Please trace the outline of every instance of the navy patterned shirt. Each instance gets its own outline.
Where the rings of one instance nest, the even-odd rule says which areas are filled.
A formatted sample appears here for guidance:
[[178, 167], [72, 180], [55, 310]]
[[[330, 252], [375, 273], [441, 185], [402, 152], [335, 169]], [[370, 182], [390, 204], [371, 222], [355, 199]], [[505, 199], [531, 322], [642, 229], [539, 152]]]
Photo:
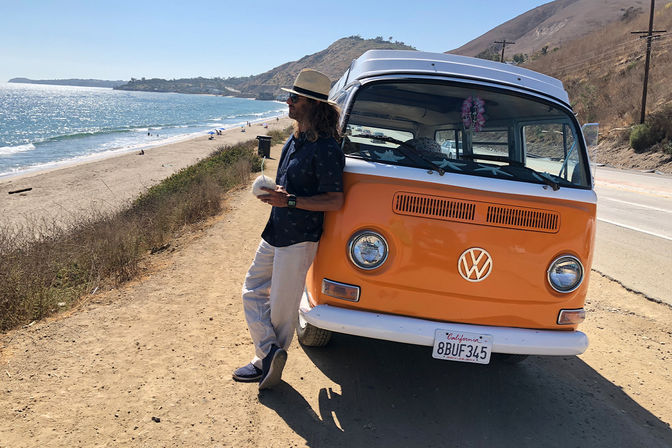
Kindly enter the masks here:
[[[284, 187], [288, 193], [301, 197], [312, 196], [330, 192], [343, 192], [342, 174], [345, 163], [345, 157], [337, 141], [333, 138], [320, 138], [314, 142], [308, 141], [302, 133], [298, 138], [291, 136], [284, 145], [279, 162], [276, 179], [276, 184]], [[283, 247], [307, 241], [319, 242], [322, 231], [324, 212], [303, 210], [297, 208], [273, 207], [267, 224], [261, 237], [272, 246]]]

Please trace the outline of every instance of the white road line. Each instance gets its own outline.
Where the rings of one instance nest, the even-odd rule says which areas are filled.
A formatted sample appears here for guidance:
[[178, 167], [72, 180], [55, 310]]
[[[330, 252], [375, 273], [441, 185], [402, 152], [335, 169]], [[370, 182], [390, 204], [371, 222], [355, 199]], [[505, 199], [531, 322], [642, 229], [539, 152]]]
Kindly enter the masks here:
[[650, 188], [641, 187], [633, 185], [626, 185], [613, 182], [604, 181], [596, 180], [595, 185], [597, 187], [603, 187], [609, 189], [615, 190], [628, 191], [640, 194], [644, 194], [648, 196], [668, 198], [671, 198], [672, 196], [669, 191], [658, 190], [654, 190]]
[[672, 237], [652, 232], [635, 227], [626, 225], [621, 223], [601, 218], [597, 218], [598, 221], [601, 221], [617, 226], [631, 230], [643, 233], [657, 237], [672, 241]]
[[608, 197], [598, 197], [598, 204], [600, 200], [607, 200], [612, 201], [643, 208], [659, 211], [672, 214], [672, 210], [665, 209], [636, 203]]

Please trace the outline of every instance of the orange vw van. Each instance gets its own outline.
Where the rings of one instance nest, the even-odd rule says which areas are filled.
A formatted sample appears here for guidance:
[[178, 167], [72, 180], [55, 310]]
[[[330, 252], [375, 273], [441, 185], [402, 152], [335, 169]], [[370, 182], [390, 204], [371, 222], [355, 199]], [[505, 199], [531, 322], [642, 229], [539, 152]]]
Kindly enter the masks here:
[[309, 272], [299, 314], [298, 337], [303, 345], [324, 346], [333, 332], [428, 346], [436, 359], [489, 364], [492, 354], [518, 361], [528, 355], [575, 355], [586, 351], [587, 336], [576, 328], [583, 321], [596, 222], [596, 203], [585, 140], [561, 81], [517, 66], [453, 55], [409, 51], [369, 50], [354, 62], [329, 93], [342, 109], [345, 203], [341, 210], [327, 213], [317, 255]]

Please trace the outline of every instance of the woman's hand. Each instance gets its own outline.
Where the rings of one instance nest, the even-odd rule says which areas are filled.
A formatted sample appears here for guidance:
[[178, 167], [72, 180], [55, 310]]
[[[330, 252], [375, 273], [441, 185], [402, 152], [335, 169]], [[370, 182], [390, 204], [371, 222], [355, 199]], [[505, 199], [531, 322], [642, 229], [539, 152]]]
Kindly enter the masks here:
[[265, 187], [260, 188], [269, 193], [257, 197], [263, 202], [271, 205], [275, 207], [287, 207], [288, 197], [289, 195], [283, 186], [276, 186], [275, 190]]
[[[311, 211], [331, 211], [340, 209], [344, 201], [344, 192], [329, 192], [308, 197], [296, 197], [296, 208]], [[277, 207], [287, 207], [289, 193], [281, 186], [277, 186], [275, 190], [264, 187], [261, 189], [269, 193], [257, 197], [265, 203]]]

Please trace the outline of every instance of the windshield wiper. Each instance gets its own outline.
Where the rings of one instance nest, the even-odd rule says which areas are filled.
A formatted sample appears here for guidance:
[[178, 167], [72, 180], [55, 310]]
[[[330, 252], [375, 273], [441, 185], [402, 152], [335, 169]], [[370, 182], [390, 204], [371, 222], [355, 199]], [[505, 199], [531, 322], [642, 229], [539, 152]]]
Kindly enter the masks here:
[[[355, 134], [350, 137], [359, 137], [382, 141], [399, 145], [398, 149], [407, 157], [411, 159], [418, 158], [424, 162], [441, 176], [445, 175], [445, 170], [429, 159], [425, 157], [411, 144], [386, 136], [375, 136], [368, 134]], [[415, 157], [409, 156], [409, 153], [401, 148], [406, 148], [410, 149], [413, 156]]]
[[552, 175], [546, 172], [540, 172], [534, 169], [524, 165], [521, 163], [510, 163], [510, 166], [517, 168], [522, 168], [530, 173], [536, 178], [552, 188], [554, 192], [555, 191], [559, 190], [560, 186], [558, 182], [551, 177]]

